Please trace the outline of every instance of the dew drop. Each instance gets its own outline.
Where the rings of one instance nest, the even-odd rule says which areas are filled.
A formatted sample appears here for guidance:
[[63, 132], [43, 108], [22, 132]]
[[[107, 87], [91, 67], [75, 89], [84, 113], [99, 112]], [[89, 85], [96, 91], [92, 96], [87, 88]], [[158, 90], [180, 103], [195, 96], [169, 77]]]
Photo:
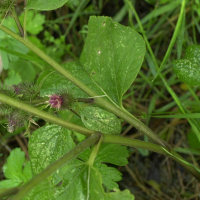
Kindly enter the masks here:
[[99, 56], [101, 53], [100, 49], [98, 52]]
[[105, 26], [105, 20], [103, 23], [103, 26]]

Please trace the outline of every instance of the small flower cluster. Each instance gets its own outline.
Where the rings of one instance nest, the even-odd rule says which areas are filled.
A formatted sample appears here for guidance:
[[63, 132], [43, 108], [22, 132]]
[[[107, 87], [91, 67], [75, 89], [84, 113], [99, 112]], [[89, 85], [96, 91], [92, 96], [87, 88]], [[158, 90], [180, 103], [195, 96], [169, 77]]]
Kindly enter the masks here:
[[37, 84], [34, 84], [30, 82], [23, 82], [17, 85], [13, 85], [13, 88], [15, 92], [15, 94], [19, 96], [20, 100], [32, 100], [39, 97], [40, 91], [39, 93], [39, 88]]
[[[34, 99], [39, 97], [39, 91], [37, 86], [31, 83], [27, 82], [23, 82], [18, 85], [13, 85], [12, 87], [3, 85], [0, 86], [0, 93], [7, 95], [13, 98], [21, 100], [30, 101]], [[27, 119], [30, 119], [30, 114], [23, 111], [19, 109], [14, 108], [4, 103], [1, 103], [0, 101], [0, 115], [3, 115], [8, 121], [7, 128], [8, 132], [13, 133], [16, 127], [21, 127], [24, 125], [24, 121], [27, 121]]]
[[59, 94], [48, 95], [49, 99], [49, 101], [48, 101], [50, 106], [52, 107], [50, 108], [56, 108], [57, 110], [64, 109], [70, 109], [74, 102], [75, 102], [75, 98], [70, 94], [66, 91], [62, 91], [60, 92], [59, 93]]
[[8, 121], [7, 128], [8, 132], [13, 133], [16, 127], [22, 127], [24, 125], [24, 121], [30, 118], [30, 114], [24, 112], [18, 109], [14, 109], [12, 113], [6, 116], [4, 117], [6, 117]]

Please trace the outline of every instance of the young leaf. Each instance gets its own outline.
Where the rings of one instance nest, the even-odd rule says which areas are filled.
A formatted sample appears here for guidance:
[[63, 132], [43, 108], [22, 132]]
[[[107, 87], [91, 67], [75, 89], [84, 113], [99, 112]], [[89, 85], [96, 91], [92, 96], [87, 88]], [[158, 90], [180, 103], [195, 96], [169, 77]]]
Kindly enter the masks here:
[[94, 167], [98, 169], [101, 175], [103, 184], [105, 185], [107, 189], [111, 190], [118, 189], [119, 187], [117, 183], [115, 182], [118, 182], [122, 180], [122, 176], [121, 172], [116, 169], [117, 168], [111, 167], [106, 166], [108, 165], [96, 163], [95, 162]]
[[[127, 148], [127, 147], [114, 144], [101, 144], [99, 151], [96, 158], [94, 162], [94, 167], [100, 171], [103, 182], [103, 183], [107, 188], [112, 190], [118, 188], [118, 184], [115, 182], [121, 180], [121, 173], [116, 169], [112, 167], [108, 167], [107, 165], [101, 163], [108, 163], [120, 166], [123, 166], [127, 164], [128, 163], [127, 158], [129, 154]], [[89, 159], [89, 156], [91, 152], [89, 149], [87, 149], [78, 156], [81, 160], [86, 161]]]
[[124, 165], [128, 164], [127, 158], [129, 155], [127, 148], [128, 147], [118, 145], [116, 144], [101, 144], [101, 146], [99, 150], [98, 154], [95, 160], [95, 162], [101, 162], [108, 163], [120, 166], [124, 166]]
[[121, 124], [120, 119], [118, 119], [115, 115], [104, 110], [100, 108], [96, 107], [88, 107], [90, 106], [86, 107], [80, 111], [81, 118], [85, 126], [90, 129], [97, 131], [108, 134], [120, 134], [121, 130]]
[[198, 45], [193, 45], [189, 47], [186, 50], [185, 58], [183, 59], [175, 60], [173, 63], [173, 67], [174, 71], [180, 80], [190, 85], [200, 85], [200, 46]]
[[130, 200], [134, 200], [134, 197], [131, 193], [130, 195], [130, 191], [126, 190], [122, 191], [116, 190], [115, 192], [105, 193], [103, 190], [101, 176], [99, 172], [94, 168], [92, 166], [90, 171], [88, 170], [91, 173], [88, 173], [89, 179], [90, 180], [88, 188], [89, 189], [89, 193], [86, 195], [88, 195], [90, 200], [94, 199], [111, 200], [119, 200], [123, 199]]
[[31, 170], [29, 161], [26, 163], [24, 167], [23, 166], [25, 162], [25, 153], [19, 148], [15, 148], [17, 149], [12, 150], [8, 158], [6, 163], [3, 167], [4, 174], [5, 176], [8, 180], [4, 180], [0, 182], [0, 189], [5, 188], [10, 188], [15, 187], [21, 184], [26, 182], [30, 179], [32, 178]]
[[44, 10], [54, 10], [58, 8], [63, 6], [68, 0], [41, 0], [43, 1], [39, 0], [28, 0], [28, 5], [27, 3], [26, 9]]
[[136, 77], [139, 71], [144, 57], [145, 51], [145, 44], [143, 39], [136, 31], [129, 27], [126, 27], [117, 23], [113, 23], [111, 18], [107, 17], [98, 17], [92, 16], [89, 21], [88, 28], [88, 34], [84, 48], [81, 55], [80, 61], [82, 65], [87, 72], [90, 76], [101, 89], [107, 94], [109, 98], [117, 104], [122, 106], [122, 96], [127, 90], [130, 86]]
[[[43, 25], [45, 22], [45, 15], [43, 15], [36, 11], [30, 10], [27, 15], [26, 22], [26, 31], [31, 34], [36, 35], [40, 33], [44, 28]], [[24, 13], [22, 13], [19, 17], [19, 19], [23, 25]]]

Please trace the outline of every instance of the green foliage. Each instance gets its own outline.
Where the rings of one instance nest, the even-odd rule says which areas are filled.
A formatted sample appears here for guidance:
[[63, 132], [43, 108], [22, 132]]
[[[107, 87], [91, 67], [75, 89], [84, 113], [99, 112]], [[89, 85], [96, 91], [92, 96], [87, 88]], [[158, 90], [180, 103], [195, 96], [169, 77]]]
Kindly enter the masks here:
[[127, 90], [130, 86], [136, 77], [140, 69], [142, 62], [144, 58], [145, 50], [145, 45], [143, 40], [141, 36], [135, 31], [129, 27], [123, 26], [117, 23], [113, 23], [111, 18], [107, 17], [94, 17], [90, 17], [88, 28], [88, 35], [80, 59], [81, 64], [90, 76], [90, 77], [94, 82], [107, 96], [110, 100], [114, 102], [118, 105], [122, 106], [122, 96]]
[[61, 0], [57, 1], [53, 0], [42, 0], [44, 1], [38, 0], [28, 0], [28, 5], [27, 3], [26, 9], [44, 10], [54, 10], [64, 5], [68, 0]]
[[[26, 22], [26, 31], [31, 34], [36, 35], [38, 34], [44, 29], [43, 26], [45, 22], [45, 15], [43, 15], [35, 11], [31, 10], [30, 10], [27, 15]], [[23, 13], [19, 16], [19, 21], [20, 19], [21, 23], [23, 23], [24, 15], [24, 13]]]
[[[106, 166], [105, 163], [109, 163], [122, 166], [127, 164], [128, 151], [126, 147], [113, 144], [102, 144], [93, 166], [88, 165], [87, 162], [91, 153], [90, 149], [86, 150], [79, 155], [79, 159], [75, 159], [66, 164], [49, 177], [47, 182], [45, 181], [33, 189], [25, 199], [34, 199], [38, 198], [43, 199], [64, 199], [68, 198], [74, 200], [82, 198], [87, 199], [115, 199], [118, 195], [122, 195], [122, 197], [126, 197], [133, 200], [133, 196], [127, 191], [120, 192], [118, 189], [113, 193], [105, 193], [102, 186], [102, 183], [108, 188], [113, 190], [118, 188], [116, 181], [121, 180], [121, 173], [115, 168]], [[71, 131], [55, 125], [50, 125], [37, 129], [30, 138], [29, 145], [29, 151], [33, 176], [44, 170], [48, 165], [55, 161], [74, 147], [74, 143], [71, 137]]]
[[6, 180], [1, 181], [0, 184], [0, 189], [2, 189], [16, 187], [29, 181], [32, 177], [30, 162], [25, 161], [25, 153], [18, 148], [12, 150], [8, 158], [7, 159], [7, 163], [3, 165], [4, 174], [6, 178]]
[[[29, 51], [29, 49], [18, 41], [4, 33], [4, 32], [0, 30], [0, 39], [1, 41], [0, 46], [23, 54], [27, 54]], [[3, 64], [3, 68], [8, 70], [10, 62], [19, 60], [18, 59], [18, 57], [7, 53], [1, 50], [0, 52], [1, 54]], [[12, 31], [17, 32], [16, 26], [14, 20], [11, 18], [9, 17], [5, 19], [4, 18], [3, 25], [11, 29]]]
[[119, 119], [113, 114], [101, 109], [102, 108], [94, 107], [86, 107], [82, 109], [81, 108], [80, 114], [83, 122], [86, 127], [92, 130], [99, 131], [103, 133], [110, 134], [120, 134], [121, 132], [121, 123]]
[[[8, 75], [4, 82], [9, 85], [16, 84], [14, 98], [44, 110], [50, 101], [45, 97], [54, 94], [58, 96], [54, 103], [59, 99], [60, 106], [63, 102], [62, 90], [72, 95], [74, 102], [62, 110], [56, 110], [57, 119], [56, 124], [60, 124], [61, 118], [66, 120], [65, 124], [71, 122], [69, 130], [57, 125], [48, 124], [34, 131], [29, 140], [30, 163], [21, 168], [25, 161], [23, 153], [12, 151], [8, 161], [4, 166], [5, 176], [8, 180], [0, 183], [0, 188], [8, 188], [21, 185], [33, 176], [40, 174], [50, 165], [69, 153], [76, 147], [76, 143], [85, 139], [80, 137], [75, 131], [80, 131], [95, 134], [92, 130], [103, 133], [99, 143], [87, 149], [59, 168], [41, 183], [36, 186], [25, 196], [23, 200], [44, 199], [60, 200], [71, 199], [75, 200], [84, 199], [108, 200], [121, 199], [133, 200], [134, 196], [127, 190], [120, 191], [117, 182], [122, 179], [121, 174], [114, 166], [123, 166], [128, 163], [127, 158], [129, 154], [126, 147], [114, 144], [101, 144], [102, 140], [112, 138], [120, 140], [122, 138], [116, 135], [121, 134], [121, 119], [115, 116], [113, 112], [134, 125], [140, 121], [124, 111], [122, 101], [123, 96], [130, 87], [138, 74], [145, 55], [145, 44], [143, 38], [135, 31], [138, 27], [127, 27], [114, 22], [108, 17], [90, 17], [89, 24], [81, 27], [88, 27], [87, 38], [79, 60], [72, 54], [77, 61], [63, 63], [63, 69], [54, 61], [61, 62], [65, 53], [70, 51], [71, 45], [66, 45], [66, 41], [75, 39], [68, 37], [69, 31], [74, 23], [75, 19], [85, 14], [81, 9], [87, 5], [89, 1], [45, 0], [29, 0], [26, 9], [45, 10], [53, 10], [60, 7], [66, 3], [74, 12], [63, 36], [59, 25], [50, 20], [45, 22], [45, 16], [31, 10], [26, 13], [26, 29], [29, 39], [21, 37], [22, 41], [41, 57], [44, 61], [33, 55], [28, 49], [5, 34], [1, 30], [0, 35], [1, 42], [0, 51], [4, 70], [8, 70]], [[199, 46], [191, 46], [186, 51], [185, 59], [181, 59], [174, 62], [174, 71], [180, 79], [191, 85], [199, 84]], [[141, 27], [149, 20], [146, 33], [142, 27], [141, 34], [148, 34], [147, 45], [149, 37], [155, 43], [153, 34], [159, 28], [155, 22], [156, 17], [160, 18], [161, 25], [171, 15], [171, 11], [179, 6], [181, 1], [162, 0], [158, 2], [154, 0], [145, 0], [155, 6], [155, 10], [142, 20]], [[17, 123], [23, 122], [25, 116], [29, 120], [33, 117], [29, 114], [20, 113], [17, 109], [12, 112], [3, 103], [0, 111], [7, 109], [4, 113], [10, 122], [9, 129], [13, 131]], [[182, 159], [172, 151], [152, 145], [153, 150], [158, 149], [185, 166], [191, 169], [193, 166]], [[177, 42], [178, 58], [180, 58], [182, 51], [182, 44], [184, 40], [185, 18], [183, 18], [180, 35]], [[178, 28], [174, 35], [160, 69], [164, 66], [170, 54], [178, 32]], [[147, 62], [150, 62], [151, 70], [155, 76], [157, 61], [152, 57], [151, 51], [147, 55]], [[130, 22], [133, 26], [132, 19], [132, 13], [126, 4], [122, 9], [121, 21], [128, 12]], [[34, 81], [38, 74], [33, 63], [43, 69], [35, 85], [30, 83], [24, 84], [24, 80]], [[4, 20], [4, 25], [17, 32], [14, 22], [9, 18]], [[87, 98], [90, 93], [93, 106], [78, 102], [78, 98]], [[188, 136], [188, 140], [192, 148], [198, 148], [192, 131]], [[144, 68], [140, 75], [148, 79], [150, 70]], [[103, 105], [98, 104], [99, 97], [104, 103], [108, 103], [105, 99], [109, 101], [112, 109]], [[155, 106], [148, 111], [151, 112], [156, 108], [155, 103], [158, 96], [165, 93], [161, 91], [151, 104]], [[95, 149], [99, 145], [98, 151], [94, 160], [91, 160]], [[63, 19], [67, 23], [70, 16], [58, 19], [59, 24]], [[45, 119], [45, 114], [38, 111], [36, 115]], [[96, 11], [91, 4], [85, 11]], [[140, 131], [144, 132], [148, 130], [143, 124], [139, 123], [142, 127]], [[74, 84], [65, 77], [68, 72]], [[169, 12], [164, 19], [160, 17], [164, 12]], [[23, 23], [24, 14], [20, 14], [19, 20]], [[35, 35], [40, 34], [44, 38], [40, 41]], [[124, 145], [131, 145], [138, 142], [130, 141]], [[36, 46], [43, 50], [49, 57], [38, 50]], [[102, 9], [103, 0], [97, 3]], [[177, 117], [189, 117], [186, 113]], [[59, 73], [52, 71], [53, 66]], [[158, 3], [167, 5], [159, 7]], [[5, 16], [5, 10], [0, 10]], [[137, 12], [134, 13], [137, 21]], [[151, 31], [151, 22], [154, 26]], [[48, 27], [52, 30], [43, 30]], [[150, 80], [146, 81], [153, 86]], [[112, 143], [121, 143], [116, 140]], [[197, 176], [197, 172], [191, 171]], [[182, 12], [179, 19], [183, 17]], [[93, 92], [88, 92], [89, 88]], [[194, 116], [192, 112], [190, 116]], [[59, 106], [53, 108], [60, 108]]]
[[73, 148], [75, 144], [74, 143], [70, 135], [70, 131], [56, 125], [47, 125], [45, 126], [40, 128], [35, 131], [30, 138], [29, 145], [29, 152], [31, 160], [32, 172], [34, 176], [42, 171], [49, 165], [65, 154]]
[[[72, 93], [74, 97], [81, 98], [88, 97], [88, 95], [81, 90], [81, 89], [76, 86], [70, 81], [68, 80], [63, 76], [58, 73], [47, 70], [45, 70], [41, 75], [38, 80], [39, 83], [44, 77], [47, 77], [44, 82], [41, 89], [41, 96], [48, 95], [58, 91], [66, 88]], [[64, 70], [65, 69], [66, 69], [78, 79], [80, 80], [90, 87], [95, 89], [95, 90], [100, 92], [100, 94], [102, 94], [100, 90], [90, 78], [90, 77], [80, 65], [80, 63], [78, 62], [68, 62], [63, 65]]]
[[180, 80], [190, 85], [200, 85], [200, 68], [199, 70], [200, 64], [200, 46], [197, 45], [193, 45], [189, 47], [186, 50], [184, 59], [180, 59], [173, 62], [173, 67], [176, 74]]

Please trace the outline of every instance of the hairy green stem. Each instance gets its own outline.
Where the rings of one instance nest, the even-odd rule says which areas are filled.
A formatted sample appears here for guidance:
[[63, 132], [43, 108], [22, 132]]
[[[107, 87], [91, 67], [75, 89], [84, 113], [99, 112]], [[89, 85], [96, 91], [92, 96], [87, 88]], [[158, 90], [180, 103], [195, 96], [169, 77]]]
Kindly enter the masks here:
[[24, 102], [24, 103], [33, 105], [34, 104], [44, 104], [48, 102], [49, 98], [50, 97], [43, 97], [29, 101], [23, 101], [23, 100], [20, 102]]
[[[98, 94], [97, 94], [72, 75], [69, 71], [66, 70], [37, 47], [26, 38], [22, 38], [1, 24], [0, 29], [2, 30], [16, 39], [22, 43], [34, 52], [51, 66], [73, 83], [86, 93], [91, 97], [98, 96]], [[95, 103], [100, 106], [115, 114], [119, 117], [125, 120], [131, 124], [140, 131], [145, 134], [154, 141], [162, 146], [167, 148], [170, 149], [170, 145], [161, 139], [150, 129], [147, 126], [137, 119], [130, 114], [127, 113], [121, 109], [104, 99], [100, 97], [98, 99], [97, 97]]]
[[94, 135], [93, 135], [88, 138], [79, 144], [65, 155], [52, 164], [50, 165], [43, 171], [34, 177], [31, 181], [24, 185], [25, 186], [20, 187], [18, 193], [11, 199], [14, 200], [20, 200], [32, 189], [37, 185], [46, 179], [47, 177], [58, 169], [65, 164], [74, 158], [76, 158], [78, 154], [79, 154], [89, 147], [97, 143], [99, 140], [101, 136], [101, 134], [99, 133]]
[[69, 129], [80, 133], [86, 136], [91, 136], [92, 134], [96, 134], [96, 132], [86, 128], [72, 123], [62, 119], [50, 114], [49, 113], [26, 104], [20, 101], [18, 101], [10, 97], [0, 93], [0, 101], [1, 103], [5, 103], [9, 105], [25, 111], [34, 115], [40, 117], [45, 120], [61, 126]]

